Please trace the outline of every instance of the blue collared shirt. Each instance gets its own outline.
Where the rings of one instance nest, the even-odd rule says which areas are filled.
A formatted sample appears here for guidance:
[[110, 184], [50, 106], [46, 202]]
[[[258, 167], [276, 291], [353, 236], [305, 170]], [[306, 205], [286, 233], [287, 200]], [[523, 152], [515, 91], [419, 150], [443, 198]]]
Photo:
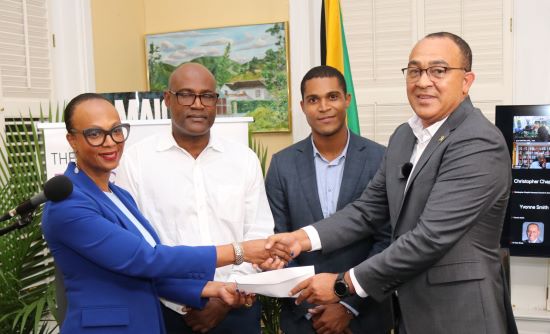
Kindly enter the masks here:
[[348, 138], [345, 146], [341, 153], [336, 158], [331, 161], [329, 161], [322, 156], [316, 147], [312, 136], [311, 138], [313, 149], [313, 155], [315, 167], [318, 192], [320, 202], [324, 218], [327, 218], [336, 212], [341, 183], [342, 181], [347, 149], [348, 148], [350, 135], [348, 129]]
[[[320, 202], [324, 218], [327, 218], [336, 212], [345, 163], [345, 160], [350, 138], [349, 130], [346, 144], [343, 150], [336, 158], [331, 161], [329, 161], [322, 156], [316, 147], [312, 136], [313, 155], [315, 167], [318, 192]], [[359, 314], [358, 311], [343, 301], [339, 301], [343, 305], [356, 316]], [[311, 315], [308, 313], [305, 318], [310, 319]]]

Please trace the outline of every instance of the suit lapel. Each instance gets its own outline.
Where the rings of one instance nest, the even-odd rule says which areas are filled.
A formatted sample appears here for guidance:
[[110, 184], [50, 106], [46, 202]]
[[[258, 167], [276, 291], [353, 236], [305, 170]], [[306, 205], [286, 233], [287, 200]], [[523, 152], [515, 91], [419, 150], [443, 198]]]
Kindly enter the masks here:
[[[115, 186], [111, 188], [115, 194], [126, 207], [130, 212], [139, 222], [150, 234], [154, 239], [157, 243], [161, 243], [158, 237], [156, 232], [145, 217], [141, 213], [137, 207], [132, 203], [127, 200], [126, 201], [126, 197], [118, 187]], [[128, 218], [122, 214], [123, 218]], [[131, 225], [134, 226], [133, 222]], [[119, 219], [121, 216], [119, 214]], [[121, 210], [116, 210], [119, 211]]]
[[369, 168], [371, 168], [371, 164], [363, 164], [362, 162], [369, 158], [364, 156], [368, 153], [366, 149], [366, 145], [360, 142], [356, 136], [350, 132], [350, 138], [348, 148], [346, 154], [344, 169], [339, 194], [336, 211], [342, 209], [345, 204], [350, 203], [352, 200], [357, 187], [361, 183], [357, 181], [361, 179], [363, 173], [367, 173]]
[[468, 96], [464, 101], [458, 106], [456, 110], [451, 113], [446, 121], [441, 126], [432, 138], [419, 159], [410, 177], [409, 186], [413, 183], [415, 179], [438, 146], [442, 144], [456, 127], [461, 124], [467, 115], [467, 112], [474, 108]]
[[316, 179], [316, 175], [313, 154], [313, 149], [311, 141], [311, 136], [302, 141], [300, 145], [297, 146], [295, 159], [297, 174], [300, 182], [307, 202], [315, 221], [323, 219], [322, 209], [320, 203]]
[[[136, 234], [141, 236], [141, 232], [136, 227], [116, 205], [103, 192], [85, 173], [81, 171], [77, 175], [73, 171], [73, 167], [69, 166], [68, 170], [65, 174], [70, 177], [75, 184], [81, 188], [81, 190], [89, 195], [97, 202], [104, 207], [108, 208], [109, 210], [117, 216], [118, 220], [117, 222], [126, 229]], [[115, 193], [122, 202], [143, 225], [150, 233], [152, 228], [147, 224], [143, 224], [144, 217], [133, 209], [133, 205], [131, 205], [125, 200], [124, 196], [121, 196], [117, 188]], [[154, 231], [152, 234], [157, 242], [159, 242]]]
[[451, 130], [444, 122], [443, 124], [438, 130], [435, 134], [430, 141], [414, 167], [414, 169], [410, 176], [410, 180], [408, 184], [410, 186], [423, 167], [429, 159], [435, 150], [448, 136]]
[[396, 184], [396, 190], [395, 195], [396, 199], [395, 203], [398, 203], [399, 207], [397, 208], [396, 212], [400, 211], [402, 206], [405, 193], [405, 188], [408, 179], [406, 175], [402, 175], [402, 169], [404, 165], [410, 162], [410, 158], [412, 154], [414, 147], [416, 143], [416, 138], [410, 127], [411, 126], [407, 126], [403, 135], [403, 139], [398, 140], [399, 146], [395, 149], [399, 151], [396, 153], [397, 161], [396, 159], [397, 172], [396, 170], [398, 182]]

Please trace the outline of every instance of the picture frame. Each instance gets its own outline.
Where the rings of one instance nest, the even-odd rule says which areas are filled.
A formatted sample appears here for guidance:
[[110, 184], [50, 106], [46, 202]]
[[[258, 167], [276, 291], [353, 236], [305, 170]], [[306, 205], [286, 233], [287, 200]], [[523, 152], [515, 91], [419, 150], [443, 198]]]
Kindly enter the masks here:
[[189, 62], [201, 63], [213, 73], [217, 82], [217, 91], [220, 95], [216, 108], [217, 114], [225, 116], [251, 116], [255, 121], [249, 125], [252, 132], [290, 132], [291, 127], [290, 106], [290, 88], [288, 37], [288, 22], [276, 22], [261, 24], [234, 26], [151, 34], [145, 36], [148, 87], [150, 91], [166, 91], [170, 73], [179, 65]]

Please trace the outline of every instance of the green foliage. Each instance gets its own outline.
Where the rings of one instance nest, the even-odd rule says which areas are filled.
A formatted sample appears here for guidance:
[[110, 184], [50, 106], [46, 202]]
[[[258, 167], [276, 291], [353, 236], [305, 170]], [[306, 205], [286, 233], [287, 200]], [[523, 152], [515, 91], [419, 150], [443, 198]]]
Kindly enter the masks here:
[[152, 43], [151, 42], [149, 46], [148, 57], [149, 79], [151, 86], [151, 91], [159, 80], [159, 76], [161, 71], [160, 65], [160, 61], [162, 57], [160, 53], [160, 48]]
[[255, 139], [252, 138], [252, 135], [249, 131], [249, 147], [255, 152], [259, 159], [262, 171], [262, 173], [265, 177], [266, 173], [267, 150], [267, 147], [264, 147], [260, 142]]
[[230, 58], [231, 49], [231, 45], [232, 44], [228, 43], [225, 49], [223, 56], [205, 56], [194, 59], [189, 62], [199, 63], [203, 65], [211, 71], [214, 76], [215, 76], [218, 88], [222, 87], [225, 83], [232, 82], [234, 76], [238, 74], [241, 70], [241, 65], [235, 61]]
[[253, 57], [251, 60], [241, 65], [240, 68], [239, 73], [232, 77], [231, 80], [232, 82], [241, 81], [258, 80], [262, 80], [262, 75], [261, 70], [263, 66], [263, 60], [256, 57]]
[[219, 88], [229, 81], [234, 74], [231, 70], [229, 65], [231, 64], [230, 54], [231, 52], [231, 43], [227, 43], [227, 45], [224, 51], [224, 55], [216, 62], [214, 68], [210, 69], [215, 76], [218, 87]]
[[[283, 112], [288, 110], [288, 89], [286, 61], [286, 51], [284, 41], [284, 25], [281, 23], [277, 23], [267, 30], [271, 35], [276, 37], [277, 41], [275, 44], [278, 48], [275, 50], [267, 50], [263, 61], [264, 65], [262, 69], [262, 76], [267, 88], [275, 100], [274, 110]], [[288, 128], [288, 124], [287, 122], [286, 128]]]
[[241, 101], [233, 101], [236, 105], [237, 113], [240, 114], [247, 114], [247, 116], [251, 116], [251, 113], [260, 107], [264, 107], [268, 109], [272, 108], [273, 102], [269, 100], [243, 100]]
[[[13, 231], [0, 237], [0, 333], [44, 333], [53, 331], [44, 319], [55, 312], [54, 290], [53, 285], [54, 267], [40, 228], [42, 210], [40, 207], [35, 213], [29, 226]], [[5, 138], [1, 137], [2, 145], [0, 149], [0, 211], [4, 212], [40, 191], [46, 177], [45, 172], [42, 146], [37, 134], [34, 121], [29, 113], [30, 122], [22, 118], [7, 127], [10, 135]], [[59, 108], [54, 112], [51, 106], [46, 118], [41, 111], [40, 121], [60, 121]], [[14, 223], [14, 218], [0, 224], [1, 229]]]
[[[176, 67], [172, 65], [159, 61], [160, 55], [153, 53], [153, 55], [150, 54], [149, 57], [154, 57], [153, 60], [149, 59], [149, 77], [150, 91], [163, 91], [167, 88], [169, 76]], [[155, 47], [153, 52], [158, 52], [158, 47]], [[151, 43], [151, 48], [153, 45]]]
[[249, 128], [253, 131], [262, 131], [271, 130], [269, 131], [288, 130], [288, 114], [280, 111], [275, 111], [274, 106], [276, 103], [273, 101], [271, 101], [270, 106], [261, 106], [257, 108], [253, 111], [248, 113], [247, 116], [250, 116], [254, 118], [254, 122], [250, 124]]
[[[289, 129], [288, 115], [289, 111], [288, 101], [289, 97], [288, 84], [288, 74], [286, 60], [285, 27], [283, 23], [276, 23], [265, 31], [276, 38], [275, 49], [268, 49], [262, 59], [255, 57], [245, 63], [241, 64], [231, 59], [232, 45], [228, 42], [222, 56], [203, 56], [190, 60], [190, 62], [200, 63], [210, 70], [215, 75], [218, 90], [225, 84], [241, 81], [262, 80], [273, 99], [269, 108], [273, 113], [265, 113], [265, 111], [257, 111], [256, 125], [251, 126], [254, 132], [268, 131], [285, 131]], [[159, 47], [151, 43], [148, 50], [149, 80], [151, 91], [162, 91], [166, 89], [170, 74], [177, 67], [163, 62]], [[264, 115], [271, 118], [265, 120], [261, 119]], [[277, 112], [281, 114], [287, 114], [277, 116]]]
[[271, 297], [263, 296], [259, 296], [259, 299], [262, 305], [262, 313], [261, 315], [263, 327], [262, 328], [262, 333], [267, 334], [280, 334], [280, 319], [281, 305], [279, 299]]
[[243, 81], [262, 80], [261, 75], [261, 73], [257, 72], [242, 72], [242, 73], [235, 75], [231, 80], [232, 82]]
[[[279, 316], [281, 311], [281, 306], [280, 301], [276, 298], [259, 295], [259, 299], [262, 305], [262, 312], [261, 316], [262, 326], [262, 333], [269, 334], [280, 334], [280, 320]], [[258, 156], [264, 177], [266, 174], [266, 166], [268, 150], [258, 141], [252, 137], [252, 133], [249, 131], [249, 146], [256, 154]]]

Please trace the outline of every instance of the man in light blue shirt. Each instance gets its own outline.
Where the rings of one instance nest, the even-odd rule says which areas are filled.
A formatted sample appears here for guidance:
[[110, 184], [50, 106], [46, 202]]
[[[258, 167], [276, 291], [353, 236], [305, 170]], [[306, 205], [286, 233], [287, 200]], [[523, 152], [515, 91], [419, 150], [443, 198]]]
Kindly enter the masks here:
[[[312, 130], [311, 136], [287, 148], [273, 156], [266, 179], [266, 191], [275, 222], [275, 232], [290, 232], [330, 216], [360, 196], [372, 177], [376, 172], [384, 154], [384, 147], [374, 142], [351, 133], [346, 126], [346, 110], [352, 97], [347, 93], [345, 80], [339, 71], [329, 66], [320, 66], [312, 69], [303, 78], [301, 86], [302, 96], [301, 107]], [[295, 305], [293, 299], [284, 299], [281, 315], [281, 328], [286, 334], [299, 333], [331, 332], [340, 333], [348, 329], [355, 333], [388, 333], [391, 327], [391, 309], [389, 301], [378, 303], [373, 300], [352, 296], [334, 304], [321, 306], [311, 305]], [[304, 253], [294, 260], [296, 265], [314, 265], [316, 273], [325, 272], [343, 272], [389, 246], [389, 225], [377, 236], [359, 241], [338, 252], [326, 255], [320, 252]]]
[[324, 158], [315, 145], [313, 138], [311, 136], [311, 142], [313, 147], [315, 167], [316, 176], [319, 198], [324, 218], [331, 216], [336, 210], [344, 169], [346, 154], [349, 143], [349, 129], [348, 132], [348, 138], [345, 146], [338, 157], [330, 161]]

